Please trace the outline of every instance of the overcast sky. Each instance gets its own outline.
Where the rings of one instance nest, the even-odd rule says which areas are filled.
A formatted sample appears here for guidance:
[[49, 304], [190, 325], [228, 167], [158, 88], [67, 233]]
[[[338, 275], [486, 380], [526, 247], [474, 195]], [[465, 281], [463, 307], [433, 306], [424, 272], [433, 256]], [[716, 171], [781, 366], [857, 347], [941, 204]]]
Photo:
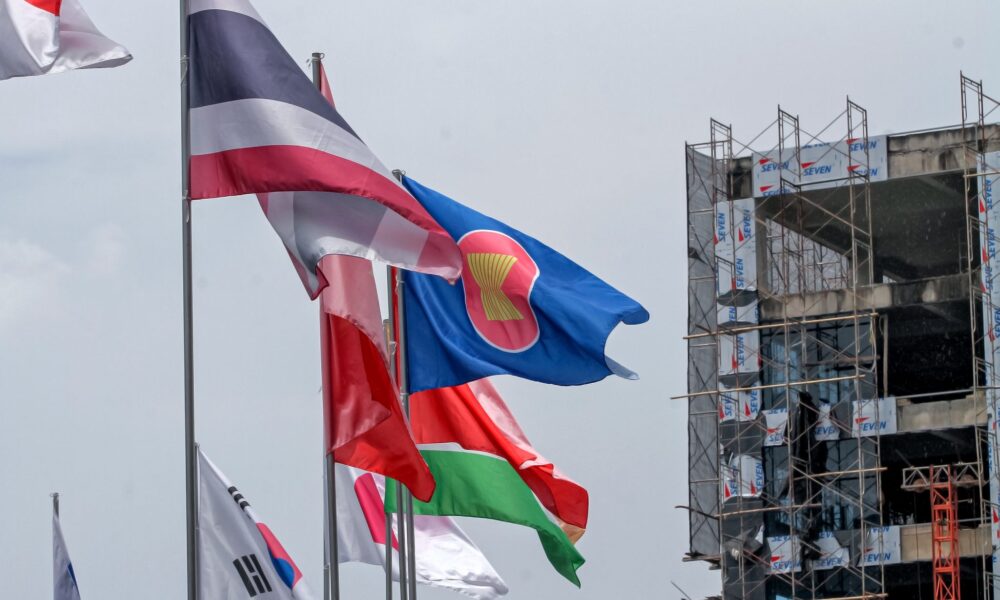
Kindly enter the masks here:
[[[483, 0], [255, 0], [259, 12], [302, 66], [312, 51], [324, 51], [339, 110], [387, 165], [547, 242], [644, 304], [653, 316], [647, 325], [621, 328], [612, 337], [608, 353], [643, 376], [639, 383], [615, 379], [576, 389], [498, 378], [496, 383], [537, 448], [591, 492], [591, 524], [579, 547], [587, 559], [579, 592], [548, 565], [534, 531], [500, 523], [461, 520], [507, 582], [513, 598], [677, 598], [671, 579], [696, 598], [719, 591], [718, 573], [680, 561], [687, 544], [686, 501], [686, 405], [668, 396], [685, 393], [686, 278], [683, 143], [707, 140], [709, 117], [732, 123], [737, 137], [747, 141], [772, 120], [779, 103], [816, 131], [842, 110], [846, 93], [869, 110], [872, 135], [953, 124], [960, 120], [959, 70], [984, 80], [987, 91], [1000, 96], [1000, 9], [995, 2], [676, 2], [665, 0], [490, 2]], [[51, 590], [50, 491], [62, 491], [64, 529], [84, 599], [183, 598], [185, 580], [177, 31], [176, 2], [83, 0], [100, 29], [132, 50], [136, 60], [122, 68], [0, 82], [0, 577], [6, 598], [43, 599]], [[321, 590], [322, 532], [320, 380], [316, 305], [309, 302], [281, 245], [251, 197], [201, 201], [194, 208], [197, 431], [204, 449], [249, 498], [297, 561], [314, 590]], [[378, 568], [354, 564], [342, 570], [344, 598], [380, 598], [383, 576]], [[422, 587], [421, 599], [458, 597]]]

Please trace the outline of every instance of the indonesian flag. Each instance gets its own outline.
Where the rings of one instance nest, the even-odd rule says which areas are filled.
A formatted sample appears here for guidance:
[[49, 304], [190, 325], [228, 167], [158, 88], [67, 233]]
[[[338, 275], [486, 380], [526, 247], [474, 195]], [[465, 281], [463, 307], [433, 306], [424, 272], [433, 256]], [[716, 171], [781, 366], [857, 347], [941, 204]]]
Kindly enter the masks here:
[[399, 267], [456, 280], [461, 272], [462, 259], [456, 243], [396, 179], [334, 107], [331, 98], [325, 98], [280, 43], [248, 0], [189, 0], [191, 157], [190, 164], [190, 196], [196, 200], [254, 193], [285, 246], [311, 298], [315, 298], [326, 284], [316, 266], [324, 255], [339, 254], [379, 260]]
[[200, 449], [198, 453], [199, 489], [199, 519], [198, 536], [199, 598], [215, 600], [243, 600], [260, 596], [269, 600], [314, 600], [297, 566], [268, 527], [261, 521], [244, 496]]
[[[437, 482], [437, 490], [429, 502], [414, 502], [414, 512], [419, 515], [464, 516], [492, 519], [522, 525], [536, 530], [548, 559], [557, 571], [576, 585], [581, 585], [576, 572], [585, 561], [574, 546], [586, 527], [588, 512], [588, 495], [585, 489], [568, 478], [533, 448], [500, 396], [486, 379], [464, 385], [420, 392], [411, 396], [411, 422], [415, 439]], [[387, 502], [390, 512], [396, 512], [394, 488], [390, 481]]]
[[[417, 583], [453, 590], [478, 600], [495, 600], [508, 592], [507, 586], [480, 550], [451, 518], [414, 515], [414, 540]], [[385, 485], [383, 476], [340, 465], [336, 466], [338, 559], [339, 563], [358, 562], [385, 567], [386, 533], [386, 514], [384, 504]], [[398, 580], [399, 559], [396, 520], [393, 516], [393, 579]]]
[[16, 77], [39, 75], [83, 68], [106, 68], [120, 66], [131, 60], [132, 56], [123, 46], [103, 36], [90, 19], [77, 0], [0, 0], [0, 80]]
[[385, 475], [403, 482], [418, 499], [429, 500], [435, 488], [434, 478], [417, 449], [403, 415], [397, 388], [391, 378], [372, 266], [370, 262], [355, 256], [326, 256], [320, 263], [320, 271], [330, 284], [321, 294], [321, 342], [322, 346], [324, 414], [327, 449], [333, 452], [336, 462]]

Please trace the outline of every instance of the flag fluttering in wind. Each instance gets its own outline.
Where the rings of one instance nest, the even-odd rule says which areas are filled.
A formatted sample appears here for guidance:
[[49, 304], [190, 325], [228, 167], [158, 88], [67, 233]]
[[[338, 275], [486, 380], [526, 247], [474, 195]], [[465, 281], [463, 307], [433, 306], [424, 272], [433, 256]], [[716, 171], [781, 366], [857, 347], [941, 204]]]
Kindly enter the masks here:
[[62, 532], [59, 516], [54, 511], [52, 524], [53, 532], [53, 600], [81, 600], [75, 573]]
[[40, 75], [84, 68], [104, 68], [120, 66], [131, 60], [132, 56], [124, 47], [102, 35], [77, 0], [0, 0], [0, 80], [16, 77]]
[[[572, 544], [583, 532], [587, 522], [588, 498], [586, 490], [563, 475], [532, 447], [495, 389], [485, 380], [449, 389], [436, 389], [411, 395], [411, 421], [414, 437], [437, 482], [435, 494], [429, 503], [414, 502], [414, 514], [464, 516], [492, 519], [528, 526], [536, 530], [548, 559], [557, 571], [576, 585], [580, 584], [576, 571], [585, 561]], [[386, 504], [392, 512], [396, 510], [394, 484], [389, 481]]]
[[[415, 540], [415, 564], [418, 583], [455, 591], [478, 600], [496, 600], [507, 593], [508, 588], [483, 554], [452, 519], [446, 517], [414, 515]], [[358, 562], [385, 567], [386, 531], [386, 515], [384, 505], [385, 486], [383, 476], [341, 465], [336, 467], [337, 487], [337, 515], [338, 559], [340, 563]], [[393, 578], [398, 580], [399, 557], [397, 539], [393, 534]], [[393, 531], [397, 530], [394, 516]]]
[[189, 5], [190, 56], [191, 198], [196, 199], [256, 193], [267, 217], [282, 240], [311, 298], [315, 298], [326, 283], [316, 271], [319, 260], [328, 254], [347, 254], [376, 260], [454, 280], [461, 272], [461, 258], [454, 241], [383, 165], [289, 55], [247, 0], [190, 0]]
[[298, 568], [270, 530], [257, 516], [246, 499], [215, 465], [199, 450], [198, 455], [199, 495], [198, 561], [199, 565], [199, 598], [218, 600], [243, 600], [257, 596], [285, 600], [314, 600]]
[[336, 462], [385, 475], [402, 481], [418, 499], [428, 500], [434, 491], [434, 479], [416, 447], [403, 415], [397, 387], [391, 379], [372, 265], [366, 260], [349, 256], [327, 256], [321, 262], [320, 271], [331, 284], [321, 294], [321, 333], [325, 432], [328, 451], [332, 451]]
[[462, 205], [406, 177], [403, 184], [458, 243], [464, 262], [461, 284], [452, 286], [439, 279], [405, 272], [406, 332], [410, 392], [457, 385], [495, 374], [509, 374], [546, 383], [569, 385], [590, 383], [614, 374], [631, 379], [637, 376], [605, 355], [604, 348], [610, 333], [619, 323], [638, 324], [648, 321], [649, 313], [636, 302], [562, 255], [521, 232]]

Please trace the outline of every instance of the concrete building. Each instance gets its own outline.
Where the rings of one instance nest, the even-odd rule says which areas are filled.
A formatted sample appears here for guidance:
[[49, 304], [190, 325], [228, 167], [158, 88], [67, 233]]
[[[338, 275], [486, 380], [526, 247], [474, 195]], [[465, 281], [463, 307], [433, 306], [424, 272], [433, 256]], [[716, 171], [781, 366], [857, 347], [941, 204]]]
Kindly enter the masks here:
[[776, 141], [760, 149], [741, 146], [728, 126], [712, 120], [710, 142], [686, 146], [689, 257], [688, 404], [690, 548], [686, 558], [720, 570], [723, 599], [828, 598], [999, 598], [995, 574], [1000, 486], [993, 462], [1000, 353], [1000, 284], [993, 228], [1000, 224], [1000, 203], [993, 204], [992, 184], [1000, 181], [1000, 127], [984, 122], [998, 103], [983, 93], [981, 84], [962, 76], [962, 125], [888, 136], [869, 136], [866, 110], [852, 102], [824, 132], [825, 144], [800, 129], [798, 117], [782, 110], [762, 138]]

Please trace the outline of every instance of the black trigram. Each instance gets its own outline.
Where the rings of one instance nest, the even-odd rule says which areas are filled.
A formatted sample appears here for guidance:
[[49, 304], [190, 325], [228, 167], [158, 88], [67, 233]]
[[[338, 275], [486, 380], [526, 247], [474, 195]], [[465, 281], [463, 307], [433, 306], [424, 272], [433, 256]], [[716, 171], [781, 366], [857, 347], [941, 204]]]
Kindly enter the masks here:
[[249, 554], [233, 561], [234, 566], [246, 588], [250, 598], [252, 598], [260, 594], [272, 591], [272, 589], [255, 554]]
[[235, 486], [228, 487], [228, 491], [235, 502], [239, 505], [241, 509], [245, 509], [250, 506], [249, 502], [245, 500], [244, 496], [241, 494]]

